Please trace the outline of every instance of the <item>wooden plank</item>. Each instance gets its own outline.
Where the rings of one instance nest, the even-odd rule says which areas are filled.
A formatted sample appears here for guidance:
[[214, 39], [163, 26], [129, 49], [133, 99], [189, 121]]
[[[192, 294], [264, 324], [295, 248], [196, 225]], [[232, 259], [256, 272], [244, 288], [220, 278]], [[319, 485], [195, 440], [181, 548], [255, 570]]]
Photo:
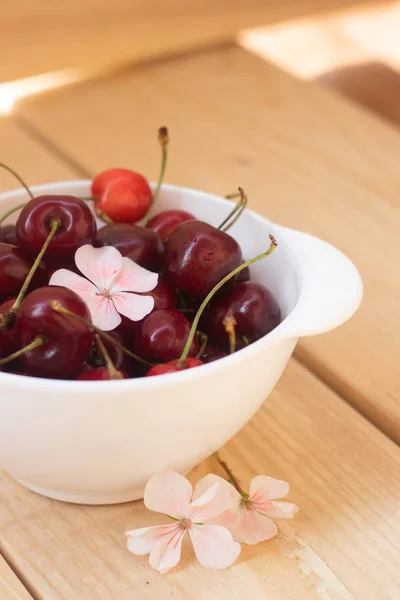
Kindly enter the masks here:
[[0, 23], [2, 34], [0, 41], [0, 81], [7, 81], [42, 73], [68, 68], [105, 68], [118, 64], [152, 58], [174, 52], [181, 52], [207, 45], [219, 44], [234, 37], [237, 31], [243, 28], [311, 13], [328, 11], [356, 5], [364, 4], [366, 0], [324, 0], [317, 4], [312, 0], [245, 0], [171, 0], [167, 3], [157, 0], [149, 3], [144, 0], [71, 0], [67, 2], [16, 0], [11, 3], [2, 3], [0, 10]]
[[32, 596], [30, 594], [3, 558], [0, 555], [0, 598], [7, 600], [32, 600]]
[[[291, 483], [290, 499], [300, 505], [300, 512], [292, 522], [279, 522], [280, 534], [275, 539], [254, 547], [245, 547], [237, 564], [223, 572], [206, 571], [195, 562], [189, 546], [185, 546], [181, 565], [167, 576], [161, 576], [149, 568], [147, 557], [135, 557], [126, 551], [125, 530], [160, 522], [161, 516], [145, 511], [142, 502], [108, 507], [84, 507], [60, 503], [43, 498], [22, 488], [5, 475], [0, 480], [0, 545], [27, 580], [37, 598], [43, 600], [110, 600], [149, 600], [173, 597], [182, 600], [237, 600], [330, 599], [394, 600], [400, 588], [400, 515], [397, 509], [400, 496], [400, 449], [379, 432], [298, 363], [292, 361], [276, 390], [252, 421], [221, 452], [246, 487], [254, 475], [262, 473], [284, 478]], [[199, 466], [190, 478], [194, 481], [216, 468], [211, 459]]]
[[89, 84], [22, 102], [17, 111], [18, 118], [36, 129], [92, 173], [109, 166], [129, 166], [156, 178], [160, 153], [153, 134], [158, 125], [169, 124], [172, 136], [167, 181], [224, 194], [240, 184], [247, 190], [253, 208], [273, 220], [320, 236], [337, 245], [356, 262], [365, 280], [366, 294], [360, 311], [347, 325], [330, 334], [302, 341], [296, 355], [345, 396], [364, 414], [392, 437], [400, 440], [400, 395], [398, 374], [400, 305], [400, 274], [396, 258], [400, 252], [398, 202], [400, 137], [390, 126], [364, 111], [312, 84], [299, 81], [236, 46], [134, 70]]

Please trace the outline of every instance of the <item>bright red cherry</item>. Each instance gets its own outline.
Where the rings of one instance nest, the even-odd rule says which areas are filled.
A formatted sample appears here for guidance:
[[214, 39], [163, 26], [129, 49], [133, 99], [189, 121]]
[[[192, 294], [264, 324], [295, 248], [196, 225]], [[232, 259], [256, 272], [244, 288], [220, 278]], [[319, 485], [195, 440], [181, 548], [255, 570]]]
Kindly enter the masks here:
[[93, 197], [96, 197], [95, 206], [96, 212], [102, 212], [115, 223], [135, 223], [144, 217], [150, 205], [152, 198], [152, 193], [149, 185], [146, 179], [140, 174], [124, 169], [111, 169], [101, 173], [93, 179], [92, 188]]
[[106, 246], [110, 245], [116, 247], [123, 256], [126, 256], [141, 266], [152, 271], [158, 271], [162, 263], [163, 251], [163, 245], [157, 234], [150, 230], [136, 225], [122, 224], [115, 223], [107, 225], [102, 228], [98, 231], [97, 240], [99, 246]]
[[122, 371], [118, 371], [121, 377], [112, 377], [110, 371], [107, 367], [100, 367], [98, 368], [94, 368], [86, 371], [80, 375], [75, 379], [80, 380], [85, 380], [89, 381], [102, 380], [127, 379], [128, 375]]
[[46, 256], [51, 257], [71, 257], [78, 248], [85, 244], [92, 244], [96, 236], [97, 228], [94, 216], [85, 202], [78, 198], [71, 196], [53, 195], [39, 196], [28, 202], [22, 210], [16, 224], [16, 228], [18, 244], [36, 256], [39, 252], [50, 234], [51, 226], [54, 221], [59, 221], [60, 225], [49, 245]]
[[151, 218], [148, 223], [147, 227], [157, 233], [164, 244], [177, 226], [186, 221], [195, 220], [195, 217], [190, 213], [180, 210], [175, 210], [171, 209], [159, 213]]
[[166, 277], [177, 288], [192, 298], [204, 298], [214, 286], [233, 270], [241, 265], [243, 259], [240, 247], [234, 238], [210, 225], [200, 221], [188, 221], [178, 226], [171, 234], [166, 244], [164, 256]]
[[[164, 362], [173, 360], [180, 357], [185, 346], [191, 327], [191, 325], [187, 318], [180, 312], [176, 310], [157, 310], [145, 317], [140, 328], [134, 336], [133, 345], [133, 350], [135, 354], [147, 360]], [[197, 338], [195, 337], [191, 346], [189, 355], [195, 357], [199, 350]]]
[[251, 341], [257, 340], [274, 329], [281, 322], [281, 313], [279, 305], [270, 291], [260, 283], [254, 282], [238, 283], [231, 289], [211, 301], [201, 320], [201, 329], [208, 334], [210, 341], [223, 348], [229, 349], [229, 339], [223, 323], [225, 317], [230, 309], [236, 322], [235, 331], [237, 338], [237, 349], [245, 345], [244, 341], [239, 342], [242, 336], [248, 336]]
[[147, 373], [147, 377], [152, 376], [161, 375], [170, 373], [179, 372], [189, 369], [197, 367], [203, 365], [202, 361], [198, 359], [189, 357], [182, 363], [184, 364], [180, 365], [180, 360], [178, 359], [170, 361], [168, 363], [156, 365], [151, 368]]
[[55, 300], [64, 307], [85, 319], [90, 320], [90, 315], [86, 304], [72, 291], [66, 288], [54, 286], [46, 286], [31, 292], [22, 302], [14, 327], [15, 337], [18, 348], [22, 348], [33, 342], [37, 336], [43, 336], [46, 341], [40, 346], [22, 355], [19, 359], [24, 371], [44, 377], [57, 377], [64, 378], [73, 376], [80, 372], [83, 364], [93, 343], [93, 335], [90, 329], [77, 320], [68, 316], [61, 315], [51, 309], [50, 302]]
[[[33, 258], [24, 250], [8, 244], [0, 243], [0, 301], [18, 294], [34, 262]], [[40, 282], [40, 272], [37, 272], [34, 277], [31, 283], [30, 289], [34, 289]]]
[[5, 225], [1, 227], [0, 232], [0, 242], [7, 243], [5, 244], [17, 245], [16, 230], [16, 226], [13, 224], [8, 224], [10, 225]]

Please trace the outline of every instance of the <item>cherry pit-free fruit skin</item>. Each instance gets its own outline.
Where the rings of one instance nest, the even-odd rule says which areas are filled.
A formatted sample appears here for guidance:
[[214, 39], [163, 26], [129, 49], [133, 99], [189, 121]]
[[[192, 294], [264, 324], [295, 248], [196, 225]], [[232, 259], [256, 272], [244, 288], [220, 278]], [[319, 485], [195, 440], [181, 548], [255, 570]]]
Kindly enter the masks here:
[[[33, 257], [29, 253], [22, 249], [8, 244], [0, 243], [0, 302], [12, 296], [17, 296], [29, 273], [34, 261]], [[35, 275], [29, 289], [33, 289], [40, 284], [40, 277], [41, 269]]]
[[163, 257], [163, 245], [158, 235], [151, 230], [136, 225], [115, 223], [109, 224], [100, 229], [97, 236], [97, 245], [101, 247], [104, 246], [113, 246], [118, 249], [121, 254], [129, 258], [144, 268], [154, 272], [158, 271], [162, 265]]
[[0, 227], [0, 242], [7, 243], [5, 244], [17, 245], [16, 228], [15, 224], [7, 224], [9, 225], [4, 225]]
[[195, 220], [195, 218], [192, 214], [185, 211], [169, 209], [171, 210], [166, 210], [153, 216], [148, 222], [147, 227], [157, 233], [163, 243], [166, 243], [171, 234], [176, 228], [177, 226], [186, 221]]

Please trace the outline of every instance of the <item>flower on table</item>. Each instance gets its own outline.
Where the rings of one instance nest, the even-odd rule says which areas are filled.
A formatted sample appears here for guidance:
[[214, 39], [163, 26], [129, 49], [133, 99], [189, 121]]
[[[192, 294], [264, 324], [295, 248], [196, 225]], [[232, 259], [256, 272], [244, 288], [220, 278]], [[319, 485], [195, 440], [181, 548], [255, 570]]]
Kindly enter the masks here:
[[193, 489], [189, 481], [181, 475], [172, 471], [166, 471], [155, 475], [148, 481], [144, 494], [144, 505], [150, 510], [168, 515], [173, 523], [142, 528], [126, 532], [129, 550], [136, 555], [150, 555], [149, 559], [150, 565], [161, 573], [166, 573], [179, 563], [183, 538], [188, 533], [191, 539], [196, 557], [203, 566], [210, 569], [225, 569], [235, 562], [240, 553], [240, 544], [234, 541], [232, 535], [225, 526], [209, 522], [222, 513], [230, 502], [230, 493], [225, 488], [221, 489], [219, 481], [207, 487], [204, 493], [198, 493], [192, 501]]
[[117, 249], [111, 246], [96, 248], [90, 245], [84, 245], [75, 252], [75, 264], [84, 277], [66, 269], [61, 269], [55, 272], [49, 281], [49, 285], [56, 285], [68, 288], [75, 292], [87, 304], [94, 325], [105, 331], [114, 330], [121, 322], [121, 314], [133, 321], [139, 321], [152, 311], [154, 307], [154, 300], [152, 296], [138, 295], [151, 291], [156, 287], [158, 280], [158, 275], [143, 268], [127, 257], [123, 257]]

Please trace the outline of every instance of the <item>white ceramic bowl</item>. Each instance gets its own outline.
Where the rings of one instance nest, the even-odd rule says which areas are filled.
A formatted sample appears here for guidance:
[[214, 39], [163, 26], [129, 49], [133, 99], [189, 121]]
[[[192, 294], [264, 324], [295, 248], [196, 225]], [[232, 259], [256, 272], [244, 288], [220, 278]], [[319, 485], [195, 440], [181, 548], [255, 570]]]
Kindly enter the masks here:
[[[49, 497], [66, 501], [93, 504], [119, 503], [142, 497], [144, 486], [151, 475], [163, 469], [186, 472], [224, 444], [242, 428], [264, 401], [277, 382], [291, 355], [299, 337], [317, 334], [335, 328], [348, 319], [358, 308], [362, 295], [362, 282], [354, 265], [335, 248], [311, 236], [279, 226], [247, 210], [230, 232], [240, 243], [246, 259], [268, 249], [270, 232], [276, 237], [279, 246], [272, 255], [251, 267], [252, 279], [265, 284], [276, 296], [282, 309], [283, 321], [273, 332], [240, 352], [216, 362], [177, 374], [123, 381], [89, 382], [48, 380], [0, 373], [0, 466], [26, 487]], [[164, 185], [157, 209], [181, 208], [214, 225], [219, 225], [233, 205], [221, 198], [198, 191]], [[65, 193], [80, 196], [89, 196], [89, 181], [75, 181], [33, 187], [34, 194]], [[0, 213], [26, 199], [25, 191], [18, 190], [0, 195]]]

